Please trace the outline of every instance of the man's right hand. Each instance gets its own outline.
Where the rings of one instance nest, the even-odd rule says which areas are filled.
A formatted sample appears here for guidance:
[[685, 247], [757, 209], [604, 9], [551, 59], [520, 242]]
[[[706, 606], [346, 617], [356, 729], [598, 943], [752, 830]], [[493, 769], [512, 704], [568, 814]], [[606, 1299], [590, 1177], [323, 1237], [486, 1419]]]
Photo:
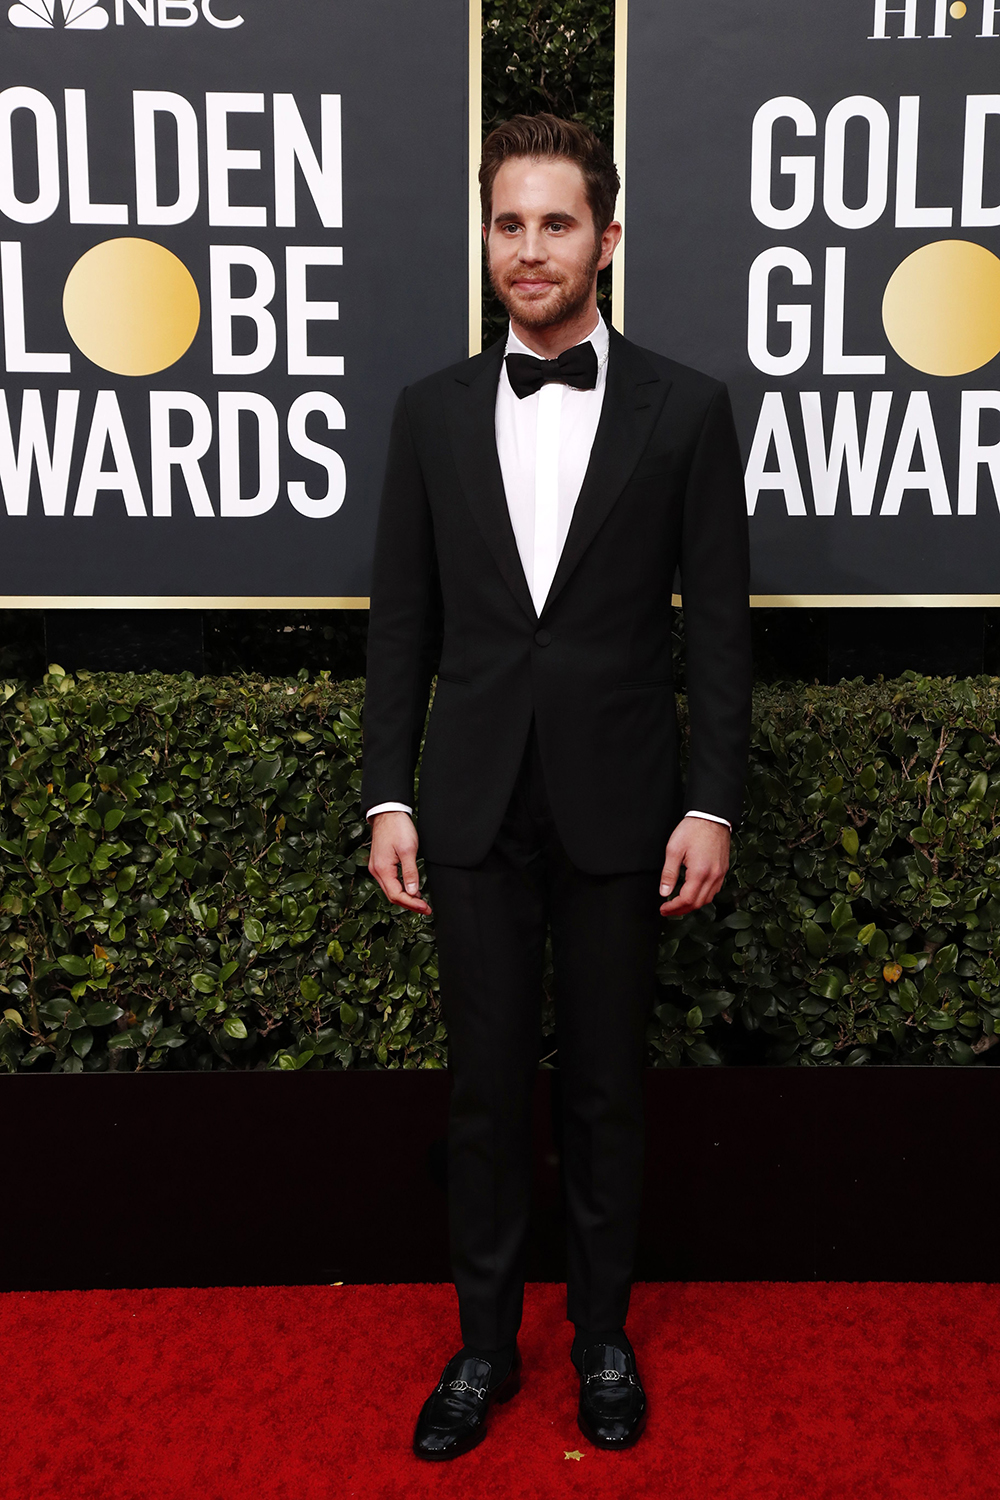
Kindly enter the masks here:
[[375, 815], [372, 820], [372, 842], [368, 869], [390, 902], [423, 914], [431, 914], [431, 908], [420, 895], [420, 881], [416, 861], [419, 840], [415, 826], [409, 814], [396, 811], [387, 811]]

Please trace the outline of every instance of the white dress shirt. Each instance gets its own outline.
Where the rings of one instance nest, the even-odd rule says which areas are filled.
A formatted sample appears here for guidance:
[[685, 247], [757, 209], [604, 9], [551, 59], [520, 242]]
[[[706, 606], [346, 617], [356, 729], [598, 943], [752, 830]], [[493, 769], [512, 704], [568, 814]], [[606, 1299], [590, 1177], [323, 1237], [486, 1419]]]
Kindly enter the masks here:
[[[601, 316], [587, 340], [593, 344], [599, 362], [594, 390], [577, 390], [564, 384], [548, 382], [533, 394], [519, 399], [512, 389], [504, 363], [499, 379], [495, 412], [495, 434], [507, 505], [522, 566], [537, 614], [541, 615], [563, 549], [589, 461], [604, 401], [609, 351], [609, 332]], [[505, 353], [536, 354], [509, 330]], [[367, 812], [368, 819], [383, 811], [413, 811], [402, 803], [382, 803]], [[692, 810], [687, 814], [731, 826], [726, 819]]]
[[[541, 613], [564, 546], [588, 464], [604, 401], [610, 336], [602, 318], [586, 341], [593, 345], [599, 362], [594, 390], [578, 390], [550, 381], [533, 394], [519, 399], [512, 389], [504, 363], [498, 384], [495, 420], [496, 443], [510, 517], [521, 561], [537, 615]], [[510, 330], [505, 351], [538, 357]]]

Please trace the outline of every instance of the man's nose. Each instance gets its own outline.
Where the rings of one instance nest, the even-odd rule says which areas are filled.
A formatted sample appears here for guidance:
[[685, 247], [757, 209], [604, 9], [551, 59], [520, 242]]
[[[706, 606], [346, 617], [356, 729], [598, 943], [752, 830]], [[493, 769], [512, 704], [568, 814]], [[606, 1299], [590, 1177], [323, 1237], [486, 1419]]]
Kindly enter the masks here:
[[519, 253], [519, 259], [524, 262], [536, 263], [546, 258], [544, 238], [540, 232], [533, 232], [528, 230], [520, 240]]

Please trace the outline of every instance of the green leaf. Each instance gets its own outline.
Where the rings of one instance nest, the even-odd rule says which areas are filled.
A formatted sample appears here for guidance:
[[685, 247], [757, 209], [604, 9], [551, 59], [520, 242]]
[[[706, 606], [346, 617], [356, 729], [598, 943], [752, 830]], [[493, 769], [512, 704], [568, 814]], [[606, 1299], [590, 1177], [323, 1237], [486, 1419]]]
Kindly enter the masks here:
[[911, 980], [905, 979], [897, 985], [897, 995], [901, 1006], [908, 1011], [913, 1011], [919, 1002], [920, 996], [915, 984]]
[[728, 1009], [735, 999], [735, 995], [732, 991], [719, 990], [717, 991], [706, 991], [700, 994], [697, 1003], [705, 1020], [721, 1014]]
[[823, 957], [829, 949], [829, 938], [822, 928], [813, 921], [807, 921], [804, 925], [804, 934], [807, 948], [812, 957]]
[[255, 764], [251, 779], [255, 787], [261, 788], [272, 784], [280, 777], [282, 761], [280, 757], [269, 757], [260, 760]]
[[859, 851], [859, 839], [857, 830], [853, 826], [848, 826], [843, 829], [841, 836], [841, 843], [844, 850], [848, 857], [852, 859], [856, 858]]
[[215, 992], [218, 986], [218, 982], [215, 977], [204, 973], [194, 973], [191, 977], [191, 983], [193, 988], [198, 992], [204, 994], [211, 994]]
[[254, 946], [258, 948], [264, 937], [264, 928], [262, 923], [256, 918], [249, 917], [245, 920], [243, 929], [247, 940]]
[[223, 1028], [228, 1035], [237, 1040], [246, 1040], [248, 1035], [247, 1029], [243, 1021], [237, 1017], [227, 1017], [223, 1023]]
[[63, 1025], [67, 1016], [76, 1010], [72, 1002], [64, 997], [58, 997], [49, 1000], [38, 1009], [42, 1018], [57, 1025]]
[[723, 920], [722, 925], [730, 929], [741, 930], [751, 928], [753, 920], [751, 914], [745, 911], [740, 910], [732, 913]]
[[870, 956], [876, 959], [882, 959], [889, 953], [889, 943], [887, 935], [882, 931], [877, 929], [868, 943], [868, 951]]
[[722, 1065], [722, 1058], [703, 1038], [687, 1045], [687, 1054], [697, 1065], [717, 1067]]
[[954, 969], [958, 959], [958, 946], [954, 942], [940, 948], [936, 953], [933, 961], [934, 967], [938, 973], [947, 973]]
[[71, 1044], [73, 1052], [81, 1059], [88, 1055], [92, 1049], [94, 1040], [92, 1032], [87, 1029], [81, 1029], [74, 1032]]
[[315, 1004], [322, 998], [322, 988], [313, 975], [306, 975], [301, 979], [299, 988], [301, 996], [308, 1004]]
[[257, 900], [265, 899], [270, 893], [270, 888], [260, 875], [252, 866], [248, 866], [244, 873], [244, 880], [247, 893]]
[[60, 957], [58, 961], [61, 968], [67, 973], [75, 977], [84, 977], [90, 975], [90, 966], [88, 960], [76, 955], [68, 954]]
[[84, 1014], [87, 1026], [105, 1026], [119, 1019], [124, 1013], [122, 1008], [113, 1003], [105, 1001], [98, 1001], [88, 1007]]

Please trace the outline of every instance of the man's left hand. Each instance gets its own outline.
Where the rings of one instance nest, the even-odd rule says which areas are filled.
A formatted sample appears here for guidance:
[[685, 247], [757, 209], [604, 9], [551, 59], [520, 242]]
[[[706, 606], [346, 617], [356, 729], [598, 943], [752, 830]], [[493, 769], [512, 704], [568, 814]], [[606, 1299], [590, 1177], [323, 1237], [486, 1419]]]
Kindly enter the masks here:
[[662, 916], [677, 916], [696, 910], [712, 901], [722, 887], [729, 868], [731, 833], [725, 825], [702, 818], [687, 816], [677, 825], [668, 841], [660, 884], [660, 896], [669, 897], [676, 888], [681, 868], [686, 872], [681, 892], [660, 906]]

